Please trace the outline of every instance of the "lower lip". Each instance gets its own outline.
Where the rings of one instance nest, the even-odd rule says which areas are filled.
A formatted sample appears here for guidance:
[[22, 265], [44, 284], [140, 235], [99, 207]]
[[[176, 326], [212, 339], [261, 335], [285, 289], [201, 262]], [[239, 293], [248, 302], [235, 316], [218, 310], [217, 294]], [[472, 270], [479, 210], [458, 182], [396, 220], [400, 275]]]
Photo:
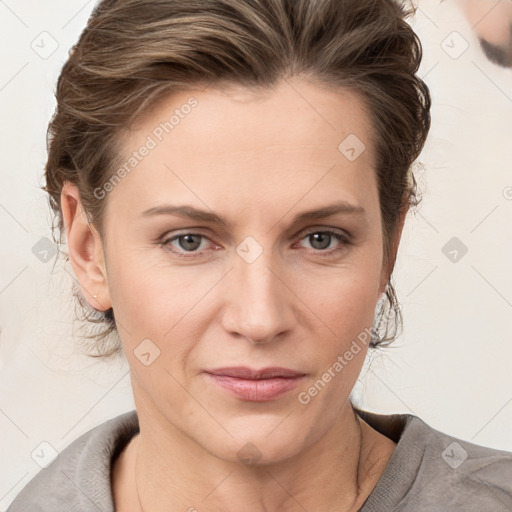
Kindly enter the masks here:
[[264, 379], [246, 379], [231, 377], [223, 375], [216, 375], [207, 373], [206, 375], [217, 385], [238, 398], [243, 400], [260, 402], [274, 400], [295, 388], [303, 378], [303, 376], [293, 377], [279, 377]]

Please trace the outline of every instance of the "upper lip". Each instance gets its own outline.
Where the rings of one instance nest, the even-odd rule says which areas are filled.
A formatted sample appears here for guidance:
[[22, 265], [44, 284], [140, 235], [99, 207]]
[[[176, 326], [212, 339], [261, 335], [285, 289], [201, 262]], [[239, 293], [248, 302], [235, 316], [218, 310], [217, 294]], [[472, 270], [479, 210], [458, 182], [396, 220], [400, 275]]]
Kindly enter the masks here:
[[253, 369], [248, 367], [239, 366], [235, 367], [226, 367], [206, 370], [207, 373], [245, 379], [260, 379], [280, 377], [297, 377], [305, 375], [305, 373], [294, 370], [281, 367], [268, 367], [260, 369]]

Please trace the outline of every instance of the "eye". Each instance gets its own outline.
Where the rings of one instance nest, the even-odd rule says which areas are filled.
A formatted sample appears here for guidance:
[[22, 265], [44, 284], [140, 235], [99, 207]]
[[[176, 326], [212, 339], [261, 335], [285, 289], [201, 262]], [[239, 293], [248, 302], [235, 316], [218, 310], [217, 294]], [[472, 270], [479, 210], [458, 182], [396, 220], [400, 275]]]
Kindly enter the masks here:
[[[351, 243], [349, 236], [332, 230], [317, 230], [308, 231], [299, 241], [309, 240], [312, 247], [312, 251], [324, 255], [329, 255], [343, 250]], [[190, 232], [175, 235], [160, 242], [161, 246], [182, 257], [197, 257], [208, 248], [204, 246], [203, 241], [210, 241], [205, 235]], [[332, 242], [338, 242], [337, 246], [331, 247]]]
[[[344, 249], [351, 243], [348, 237], [340, 233], [330, 230], [318, 230], [314, 231], [310, 231], [300, 240], [308, 240], [314, 251], [327, 254], [332, 254]], [[331, 245], [332, 242], [339, 242], [334, 248]]]
[[[195, 256], [194, 252], [197, 253], [203, 239], [206, 240], [207, 238], [203, 235], [196, 233], [182, 233], [167, 239], [162, 242], [162, 246], [168, 247], [173, 252], [179, 254], [177, 255], [188, 257], [182, 252], [188, 253], [192, 253], [191, 256]], [[172, 245], [172, 242], [177, 242], [177, 245]]]

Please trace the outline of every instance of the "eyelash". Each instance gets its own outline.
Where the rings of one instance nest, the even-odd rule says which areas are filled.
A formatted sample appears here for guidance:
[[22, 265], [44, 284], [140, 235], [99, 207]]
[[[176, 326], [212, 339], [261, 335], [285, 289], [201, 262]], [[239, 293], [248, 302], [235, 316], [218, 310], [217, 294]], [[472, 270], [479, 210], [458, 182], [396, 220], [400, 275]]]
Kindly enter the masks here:
[[[300, 239], [302, 240], [313, 234], [326, 234], [331, 236], [340, 242], [342, 242], [340, 247], [328, 250], [314, 249], [307, 251], [327, 256], [331, 256], [346, 249], [348, 245], [352, 243], [346, 235], [330, 230], [320, 230], [316, 229], [304, 233]], [[186, 236], [188, 235], [199, 236], [203, 238], [209, 238], [200, 233], [186, 232], [165, 239], [158, 244], [165, 249], [180, 257], [189, 258], [201, 257], [201, 252], [195, 251], [188, 252], [183, 253], [170, 248], [170, 242]]]

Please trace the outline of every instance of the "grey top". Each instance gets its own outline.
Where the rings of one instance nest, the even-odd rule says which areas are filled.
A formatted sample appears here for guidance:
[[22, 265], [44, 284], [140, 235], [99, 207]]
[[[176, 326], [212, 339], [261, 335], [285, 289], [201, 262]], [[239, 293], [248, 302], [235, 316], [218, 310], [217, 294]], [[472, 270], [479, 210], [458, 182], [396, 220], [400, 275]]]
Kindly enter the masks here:
[[[432, 428], [417, 416], [407, 414], [381, 415], [358, 410], [358, 414], [371, 426], [398, 443], [378, 483], [359, 512], [512, 512], [512, 453], [479, 446], [447, 435]], [[97, 426], [74, 441], [47, 467], [43, 469], [25, 486], [6, 512], [114, 512], [111, 484], [110, 480], [112, 461], [139, 430], [136, 410], [120, 415]]]

